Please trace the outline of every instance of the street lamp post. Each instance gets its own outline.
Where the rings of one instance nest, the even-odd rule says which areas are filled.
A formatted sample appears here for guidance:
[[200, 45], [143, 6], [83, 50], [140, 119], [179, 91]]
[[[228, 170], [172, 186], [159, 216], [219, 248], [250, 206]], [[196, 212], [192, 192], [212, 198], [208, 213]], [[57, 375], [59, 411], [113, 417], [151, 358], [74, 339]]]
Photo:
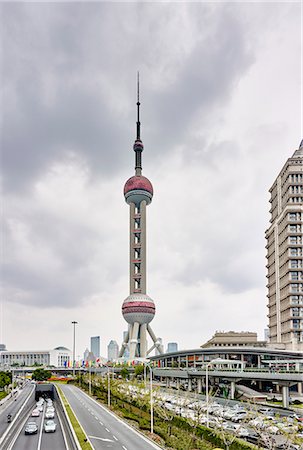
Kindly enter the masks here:
[[91, 387], [92, 383], [91, 374], [91, 362], [88, 364], [90, 364], [89, 367], [89, 395], [93, 394], [92, 393]]
[[150, 372], [150, 397], [151, 415], [151, 434], [153, 434], [153, 388], [152, 381], [153, 375], [152, 368], [153, 367], [149, 366]]
[[73, 321], [71, 322], [73, 326], [73, 376], [75, 376], [75, 327], [77, 323], [78, 325], [78, 322], [77, 321]]
[[109, 366], [107, 366], [108, 370], [108, 375], [107, 373], [108, 377], [108, 408], [110, 409], [111, 402], [110, 395], [111, 397], [110, 386], [110, 373]]
[[144, 386], [146, 389], [146, 366], [145, 362], [143, 366], [144, 368]]
[[206, 366], [206, 407], [207, 409], [206, 408], [207, 429], [209, 426], [209, 400], [208, 383], [208, 368], [210, 364], [209, 362]]
[[154, 425], [153, 412], [153, 379], [152, 381], [153, 376], [152, 365], [151, 367], [150, 363], [145, 363], [144, 361], [144, 371], [145, 387], [146, 385], [146, 367], [148, 367], [150, 371], [150, 404], [151, 414], [150, 412], [151, 418], [151, 422], [150, 426], [151, 434], [153, 434]]

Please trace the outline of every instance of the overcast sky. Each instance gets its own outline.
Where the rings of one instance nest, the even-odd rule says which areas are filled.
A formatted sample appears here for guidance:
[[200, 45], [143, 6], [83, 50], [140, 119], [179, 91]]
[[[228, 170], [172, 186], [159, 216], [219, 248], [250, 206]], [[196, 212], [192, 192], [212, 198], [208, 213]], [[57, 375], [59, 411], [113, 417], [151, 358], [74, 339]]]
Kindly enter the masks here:
[[155, 301], [157, 312], [151, 326], [164, 343], [176, 340], [181, 348], [197, 348], [218, 330], [257, 331], [261, 340], [267, 323], [267, 310], [264, 232], [269, 222], [269, 189], [286, 160], [298, 148], [300, 141], [300, 2], [107, 3], [1, 3], [1, 100], [2, 138], [1, 143], [2, 229], [2, 315], [0, 340], [11, 350], [49, 349], [61, 345], [72, 348], [72, 320], [78, 320], [76, 354], [82, 356], [91, 336], [100, 335], [103, 356], [110, 338], [121, 342], [126, 325], [121, 313], [122, 302], [128, 294], [128, 241], [129, 209], [123, 198], [123, 184], [134, 172], [134, 143], [136, 114], [136, 71], [140, 70], [142, 111], [143, 173], [154, 185], [154, 199], [148, 210], [148, 293]]

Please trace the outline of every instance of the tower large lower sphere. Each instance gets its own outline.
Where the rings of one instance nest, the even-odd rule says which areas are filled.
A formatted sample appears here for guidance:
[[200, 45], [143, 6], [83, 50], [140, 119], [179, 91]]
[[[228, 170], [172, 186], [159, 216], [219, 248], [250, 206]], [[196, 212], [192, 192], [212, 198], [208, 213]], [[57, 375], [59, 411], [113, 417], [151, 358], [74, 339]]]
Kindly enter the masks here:
[[[163, 353], [162, 345], [159, 339], [155, 335], [149, 325], [155, 314], [155, 306], [154, 302], [146, 293], [146, 206], [151, 203], [153, 195], [153, 188], [151, 183], [146, 177], [142, 176], [142, 158], [143, 144], [140, 138], [140, 132], [139, 109], [140, 104], [138, 99], [137, 106], [138, 110], [137, 131], [137, 138], [134, 144], [134, 149], [136, 157], [135, 175], [128, 179], [124, 187], [124, 196], [126, 201], [130, 208], [130, 258], [129, 263], [130, 277], [129, 281], [130, 287], [130, 294], [124, 301], [122, 307], [122, 313], [124, 318], [128, 324], [128, 331], [121, 348], [119, 356], [122, 357], [127, 346], [129, 346], [129, 359], [133, 360], [135, 357], [144, 358], [156, 347], [160, 353]], [[147, 333], [149, 334], [154, 344], [147, 350]]]

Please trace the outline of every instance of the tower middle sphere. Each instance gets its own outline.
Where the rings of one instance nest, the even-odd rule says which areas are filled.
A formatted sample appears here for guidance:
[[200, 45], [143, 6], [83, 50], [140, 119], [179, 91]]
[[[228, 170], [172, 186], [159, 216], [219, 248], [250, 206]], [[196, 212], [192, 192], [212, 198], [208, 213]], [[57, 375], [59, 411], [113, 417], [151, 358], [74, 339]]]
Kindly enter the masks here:
[[128, 204], [133, 203], [136, 205], [138, 205], [145, 200], [146, 204], [150, 204], [152, 200], [153, 194], [153, 187], [150, 181], [145, 177], [141, 175], [135, 175], [128, 179], [125, 184], [124, 189], [124, 193], [125, 199]]

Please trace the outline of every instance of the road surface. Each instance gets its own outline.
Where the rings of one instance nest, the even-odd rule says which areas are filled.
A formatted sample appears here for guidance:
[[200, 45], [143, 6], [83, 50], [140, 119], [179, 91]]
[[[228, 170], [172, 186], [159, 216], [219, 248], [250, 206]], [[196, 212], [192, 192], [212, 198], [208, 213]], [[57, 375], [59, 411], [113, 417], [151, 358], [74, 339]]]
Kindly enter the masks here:
[[117, 450], [161, 450], [161, 448], [139, 433], [108, 410], [75, 386], [69, 385], [60, 386], [73, 410], [77, 418], [81, 424], [92, 445], [95, 450], [102, 450], [106, 449]]

